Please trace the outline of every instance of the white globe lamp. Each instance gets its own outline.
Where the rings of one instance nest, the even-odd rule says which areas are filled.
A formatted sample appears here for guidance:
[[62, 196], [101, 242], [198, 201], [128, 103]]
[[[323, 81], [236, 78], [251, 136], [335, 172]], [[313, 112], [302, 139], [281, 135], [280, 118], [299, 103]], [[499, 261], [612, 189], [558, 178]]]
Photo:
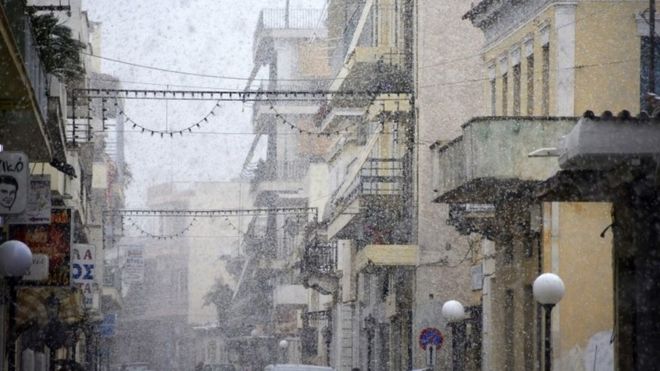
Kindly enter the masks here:
[[459, 301], [453, 300], [449, 300], [443, 304], [441, 311], [443, 316], [448, 322], [453, 323], [461, 321], [465, 319], [465, 310], [463, 305]]
[[534, 298], [544, 307], [544, 371], [552, 371], [552, 339], [551, 335], [552, 331], [551, 320], [552, 320], [551, 313], [553, 308], [563, 297], [565, 293], [565, 287], [563, 282], [558, 275], [551, 273], [544, 273], [535, 279], [533, 286], [533, 292]]
[[565, 287], [563, 282], [558, 275], [551, 273], [545, 273], [537, 277], [533, 284], [533, 295], [538, 302], [543, 305], [556, 305], [563, 297], [565, 293]]
[[10, 240], [0, 244], [0, 273], [6, 277], [20, 277], [26, 274], [32, 264], [32, 254], [30, 248], [23, 242], [15, 240]]

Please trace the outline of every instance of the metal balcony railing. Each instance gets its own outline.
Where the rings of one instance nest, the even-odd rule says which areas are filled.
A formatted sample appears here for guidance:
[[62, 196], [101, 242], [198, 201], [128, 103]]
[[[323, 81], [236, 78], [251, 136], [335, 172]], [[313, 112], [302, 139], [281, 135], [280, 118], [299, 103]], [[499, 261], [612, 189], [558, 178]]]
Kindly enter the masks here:
[[329, 274], [333, 272], [337, 269], [337, 245], [336, 241], [328, 242], [319, 242], [314, 240], [305, 246], [302, 262], [302, 271], [305, 272], [312, 273]]
[[347, 189], [346, 194], [341, 200], [346, 203], [353, 201], [356, 197], [369, 195], [396, 196], [401, 195], [403, 190], [404, 177], [403, 168], [403, 160], [391, 158], [372, 158], [366, 160], [358, 175]]
[[0, 0], [0, 6], [2, 6], [9, 21], [11, 30], [20, 54], [23, 60], [33, 90], [36, 98], [37, 107], [43, 118], [45, 120], [47, 116], [48, 99], [47, 98], [48, 82], [46, 72], [41, 59], [39, 55], [33, 31], [30, 17], [27, 13], [27, 8], [25, 0]]
[[321, 23], [322, 11], [317, 9], [289, 9], [288, 11], [285, 9], [263, 9], [260, 13], [257, 29], [313, 29], [318, 28]]

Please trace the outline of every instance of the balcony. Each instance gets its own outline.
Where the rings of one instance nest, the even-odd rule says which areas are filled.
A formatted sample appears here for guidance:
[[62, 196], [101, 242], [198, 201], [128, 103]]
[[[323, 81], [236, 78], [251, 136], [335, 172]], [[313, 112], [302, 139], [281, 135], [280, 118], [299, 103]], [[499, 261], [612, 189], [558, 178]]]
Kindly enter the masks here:
[[394, 226], [405, 219], [404, 212], [405, 175], [404, 168], [405, 158], [368, 158], [360, 168], [353, 180], [347, 179], [343, 186], [338, 189], [333, 196], [329, 211], [328, 237], [351, 238], [361, 235], [360, 239], [369, 240], [370, 236], [387, 235], [384, 239], [389, 239], [391, 232], [377, 232], [383, 229], [395, 230]]
[[268, 205], [275, 206], [277, 199], [286, 203], [286, 199], [293, 200], [301, 199], [304, 195], [304, 191], [302, 181], [306, 173], [309, 163], [303, 160], [294, 160], [279, 162], [275, 166], [274, 162], [260, 161], [257, 165], [254, 177], [251, 183], [251, 191], [256, 195], [255, 206]]
[[541, 148], [555, 147], [561, 137], [567, 134], [576, 123], [577, 118], [476, 118], [463, 125], [463, 135], [445, 145], [434, 145], [430, 147], [436, 150], [436, 165], [434, 177], [436, 202], [471, 204], [494, 204], [510, 197], [522, 197], [532, 191], [534, 185], [549, 178], [559, 170], [557, 159], [553, 157], [528, 157], [530, 153]]
[[318, 291], [322, 294], [327, 295], [334, 293], [338, 288], [337, 261], [337, 241], [325, 242], [321, 242], [314, 240], [305, 245], [301, 266], [301, 274], [304, 286]]
[[378, 267], [390, 267], [417, 266], [419, 249], [418, 245], [394, 244], [385, 244], [381, 245], [371, 244], [365, 246], [358, 251], [355, 260], [355, 271], [357, 272]]
[[260, 65], [268, 63], [273, 54], [273, 39], [299, 39], [324, 38], [328, 35], [324, 27], [323, 17], [323, 11], [316, 9], [263, 9], [260, 13], [253, 39], [253, 47], [254, 65]]
[[[355, 9], [347, 9], [352, 12], [350, 17], [344, 18], [338, 10], [333, 8], [341, 7], [342, 4], [331, 4], [329, 12], [333, 15], [332, 21], [329, 26], [332, 40], [338, 40], [330, 55], [331, 67], [335, 77], [334, 81], [331, 85], [330, 90], [363, 91], [377, 91], [382, 93], [411, 91], [412, 87], [412, 58], [410, 53], [403, 47], [405, 31], [395, 36], [391, 29], [398, 26], [394, 21], [403, 15], [395, 13], [391, 7], [371, 1], [354, 4]], [[352, 99], [335, 99], [333, 104], [347, 106], [364, 106], [369, 101]]]
[[26, 152], [31, 162], [51, 162], [53, 155], [53, 149], [48, 137], [46, 121], [48, 106], [48, 100], [47, 96], [48, 84], [46, 73], [36, 47], [30, 18], [26, 13], [24, 0], [2, 0], [0, 4], [0, 71], [4, 71], [0, 75], [0, 110], [7, 111], [0, 120], [0, 141], [4, 146], [5, 150]]
[[273, 295], [274, 306], [283, 305], [307, 305], [308, 296], [307, 294], [307, 290], [304, 286], [300, 285], [279, 285], [275, 287]]

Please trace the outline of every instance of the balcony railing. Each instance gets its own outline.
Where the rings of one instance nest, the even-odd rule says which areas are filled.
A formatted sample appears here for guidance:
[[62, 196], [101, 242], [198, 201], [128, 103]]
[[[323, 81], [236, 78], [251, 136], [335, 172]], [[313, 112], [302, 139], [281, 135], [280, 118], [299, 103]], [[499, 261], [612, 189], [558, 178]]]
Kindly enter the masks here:
[[305, 247], [302, 262], [302, 268], [303, 272], [325, 274], [329, 274], [335, 271], [337, 267], [337, 245], [336, 241], [330, 242], [323, 242], [313, 241]]
[[315, 9], [289, 9], [288, 11], [285, 9], [263, 9], [260, 13], [257, 29], [259, 30], [266, 29], [314, 29], [319, 27], [322, 23], [321, 17], [323, 13], [321, 10]]
[[20, 54], [23, 60], [33, 90], [36, 98], [36, 103], [44, 121], [47, 116], [48, 101], [47, 97], [48, 83], [45, 69], [38, 52], [30, 17], [27, 13], [26, 5], [24, 0], [0, 0], [0, 5], [3, 7], [9, 21], [11, 30], [13, 34]]
[[341, 198], [342, 203], [349, 203], [359, 196], [366, 196], [370, 195], [377, 196], [396, 196], [402, 194], [404, 182], [403, 163], [403, 159], [386, 158], [388, 159], [374, 158], [366, 160], [358, 175], [347, 189], [345, 196]]

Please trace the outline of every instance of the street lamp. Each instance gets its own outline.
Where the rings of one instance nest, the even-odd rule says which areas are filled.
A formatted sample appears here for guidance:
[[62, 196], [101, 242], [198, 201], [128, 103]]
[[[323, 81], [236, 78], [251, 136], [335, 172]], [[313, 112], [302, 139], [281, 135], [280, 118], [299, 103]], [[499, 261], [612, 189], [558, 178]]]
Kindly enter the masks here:
[[279, 348], [281, 349], [282, 353], [282, 363], [286, 363], [286, 351], [288, 347], [289, 344], [287, 340], [284, 339], [279, 342]]
[[9, 306], [8, 314], [9, 318], [7, 331], [9, 338], [6, 347], [6, 353], [8, 357], [8, 371], [15, 371], [16, 345], [16, 328], [17, 285], [20, 280], [28, 271], [32, 264], [32, 255], [31, 251], [27, 245], [20, 241], [14, 240], [10, 240], [0, 244], [0, 273], [5, 277], [9, 290]]
[[464, 337], [465, 333], [465, 322], [466, 316], [464, 306], [459, 301], [453, 300], [449, 300], [443, 304], [441, 312], [443, 316], [448, 322], [452, 330], [452, 362], [454, 371], [463, 371], [464, 367], [464, 353], [465, 341]]
[[553, 308], [563, 297], [565, 293], [565, 287], [563, 282], [560, 277], [552, 273], [545, 273], [537, 277], [533, 284], [533, 294], [535, 299], [543, 306], [545, 314], [545, 333], [544, 362], [546, 371], [551, 371], [552, 352], [551, 335], [551, 312]]

